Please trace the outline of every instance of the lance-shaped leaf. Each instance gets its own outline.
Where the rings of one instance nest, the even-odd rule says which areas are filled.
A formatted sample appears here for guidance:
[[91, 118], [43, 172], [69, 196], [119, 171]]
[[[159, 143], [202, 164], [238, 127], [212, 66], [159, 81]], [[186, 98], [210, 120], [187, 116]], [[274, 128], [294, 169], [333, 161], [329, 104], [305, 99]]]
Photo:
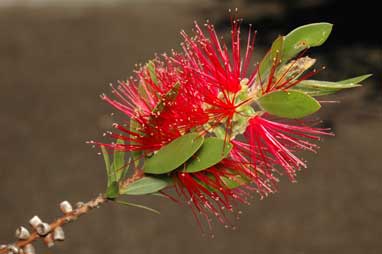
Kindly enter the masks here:
[[152, 113], [154, 115], [159, 113], [163, 111], [168, 103], [172, 103], [172, 101], [174, 101], [178, 94], [180, 86], [180, 83], [178, 82], [173, 85], [173, 86], [161, 99], [157, 104], [153, 110]]
[[363, 81], [372, 76], [372, 74], [367, 74], [359, 76], [353, 78], [345, 79], [347, 80], [338, 81], [338, 83], [345, 84], [358, 84]]
[[108, 152], [104, 146], [101, 146], [101, 150], [105, 164], [106, 171], [107, 177], [107, 187], [111, 186], [116, 180], [116, 176], [114, 170], [113, 170], [111, 165], [109, 153]]
[[158, 177], [146, 176], [128, 185], [126, 188], [120, 189], [120, 194], [133, 195], [142, 195], [146, 194], [155, 193], [163, 189], [168, 186], [171, 182], [171, 178], [167, 177]]
[[[131, 157], [136, 168], [137, 167], [139, 166], [139, 161], [142, 153], [139, 151], [132, 151], [131, 153]], [[139, 133], [138, 129], [139, 125], [138, 122], [133, 119], [130, 119], [130, 131], [134, 133]], [[132, 141], [131, 144], [132, 145], [134, 145], [136, 143]]]
[[314, 80], [305, 80], [301, 82], [292, 89], [294, 90], [298, 90], [303, 92], [312, 96], [319, 96], [331, 94], [339, 91], [343, 89], [347, 89], [362, 86], [359, 83], [371, 76], [371, 74], [368, 74], [344, 80], [337, 82], [322, 81]]
[[[159, 94], [155, 91], [154, 87], [150, 84], [146, 84], [145, 81], [141, 80], [140, 79], [137, 89], [137, 91], [141, 98], [144, 98], [145, 100], [149, 100], [149, 97], [153, 96], [159, 96]], [[154, 85], [158, 85], [158, 79], [155, 70], [155, 65], [153, 61], [149, 61], [146, 66], [147, 70], [151, 80]]]
[[110, 157], [108, 152], [104, 146], [101, 146], [101, 152], [102, 152], [105, 163], [106, 170], [107, 176], [107, 182], [106, 197], [112, 199], [116, 198], [118, 196], [119, 192], [119, 187], [115, 169], [114, 168], [114, 167], [110, 162]]
[[197, 133], [188, 133], [174, 140], [170, 143], [163, 147], [152, 156], [152, 157], [145, 159], [144, 166], [144, 172], [154, 174], [162, 174], [170, 172], [174, 170], [180, 166], [185, 162], [193, 155], [194, 155], [201, 146], [204, 140], [204, 138]]
[[250, 181], [242, 176], [238, 175], [235, 175], [237, 176], [228, 177], [224, 177], [226, 176], [221, 177], [221, 179], [224, 183], [227, 188], [232, 189], [248, 184]]
[[283, 36], [279, 36], [272, 44], [271, 48], [269, 51], [265, 56], [260, 63], [259, 69], [259, 73], [258, 78], [262, 80], [263, 82], [266, 77], [267, 73], [271, 70], [272, 66], [276, 66], [282, 58], [284, 41], [284, 37]]
[[301, 118], [309, 115], [317, 111], [321, 107], [318, 101], [312, 97], [304, 93], [296, 91], [275, 91], [277, 92], [272, 92], [258, 99], [258, 102], [262, 109], [271, 114], [276, 116], [288, 118], [293, 119]]
[[185, 164], [184, 172], [192, 173], [200, 171], [208, 168], [218, 163], [222, 160], [228, 155], [232, 148], [232, 144], [222, 139], [214, 137], [209, 137], [211, 138], [206, 138], [202, 146]]
[[331, 32], [333, 24], [322, 22], [324, 23], [314, 23], [301, 26], [295, 29], [285, 36], [284, 45], [284, 49], [282, 57], [283, 62], [288, 61], [299, 53], [303, 50], [308, 48], [322, 45], [327, 39]]
[[147, 65], [147, 68], [149, 72], [150, 77], [153, 82], [153, 83], [157, 85], [158, 84], [158, 80], [155, 72], [155, 65], [153, 61], [149, 61]]
[[[116, 179], [116, 181], [119, 181], [121, 179], [122, 175], [125, 175], [126, 173], [127, 168], [125, 162], [125, 152], [116, 148], [114, 151], [113, 159], [112, 170], [114, 170]], [[119, 145], [124, 145], [124, 143], [123, 139], [117, 139], [116, 144]]]

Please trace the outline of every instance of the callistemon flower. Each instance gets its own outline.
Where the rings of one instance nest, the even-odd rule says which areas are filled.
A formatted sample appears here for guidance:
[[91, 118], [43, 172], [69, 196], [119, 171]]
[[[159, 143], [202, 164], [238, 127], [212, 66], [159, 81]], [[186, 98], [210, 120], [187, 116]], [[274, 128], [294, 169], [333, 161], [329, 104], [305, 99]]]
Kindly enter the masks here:
[[129, 151], [142, 151], [149, 153], [158, 149], [185, 133], [189, 132], [191, 129], [196, 130], [200, 129], [202, 125], [208, 121], [208, 117], [196, 99], [193, 87], [184, 85], [187, 80], [180, 78], [177, 69], [170, 63], [156, 59], [146, 66], [139, 68], [136, 72], [136, 78], [131, 77], [127, 82], [119, 82], [117, 89], [112, 86], [112, 90], [115, 100], [106, 95], [101, 95], [103, 99], [131, 119], [129, 126], [126, 124], [114, 124], [114, 127], [126, 134], [110, 134], [113, 136], [129, 142], [125, 145], [116, 144], [108, 145], [120, 150]]
[[220, 41], [213, 25], [208, 23], [205, 25], [207, 30], [207, 36], [203, 31], [199, 25], [195, 22], [195, 36], [191, 38], [184, 31], [180, 32], [184, 39], [184, 43], [182, 44], [183, 54], [176, 54], [173, 58], [175, 62], [180, 64], [183, 72], [192, 72], [194, 77], [189, 85], [196, 87], [199, 91], [205, 104], [205, 108], [210, 118], [210, 123], [212, 128], [224, 124], [226, 129], [226, 134], [231, 137], [234, 114], [239, 112], [240, 106], [251, 100], [250, 98], [242, 99], [242, 94], [247, 92], [248, 84], [253, 82], [256, 76], [257, 70], [255, 69], [247, 75], [254, 48], [255, 37], [256, 33], [252, 32], [250, 26], [248, 35], [244, 58], [241, 58], [242, 51], [240, 43], [240, 21], [236, 19], [232, 21], [231, 39], [230, 50], [224, 40]]
[[[234, 213], [234, 207], [237, 203], [248, 204], [251, 196], [249, 192], [253, 190], [250, 186], [246, 185], [246, 179], [237, 174], [233, 169], [226, 168], [222, 162], [220, 164], [197, 173], [191, 173], [179, 172], [174, 175], [176, 193], [190, 206], [194, 216], [201, 229], [204, 229], [201, 220], [202, 219], [207, 222], [209, 230], [211, 230], [211, 216], [215, 217], [218, 221], [227, 227], [234, 227], [234, 223], [230, 215]], [[241, 212], [237, 210], [235, 218], [237, 218]]]
[[292, 181], [295, 181], [296, 171], [301, 169], [301, 167], [306, 168], [306, 163], [295, 154], [296, 152], [305, 151], [316, 152], [319, 146], [311, 142], [320, 140], [320, 136], [327, 135], [332, 135], [327, 128], [316, 128], [308, 125], [300, 120], [298, 125], [290, 123], [277, 122], [266, 119], [266, 115], [264, 116], [257, 116], [250, 119], [245, 135], [248, 141], [251, 158], [254, 168], [258, 168], [257, 163], [265, 171], [269, 173], [275, 170], [278, 166], [285, 170], [286, 173]]
[[[304, 55], [307, 48], [320, 45], [325, 41], [331, 29], [331, 23], [318, 23], [293, 31], [288, 36], [278, 37], [263, 59], [251, 67], [256, 34], [249, 25], [247, 39], [242, 43], [240, 39], [240, 19], [233, 18], [229, 44], [219, 38], [213, 25], [208, 22], [203, 29], [195, 22], [194, 37], [181, 32], [183, 39], [182, 52], [175, 52], [170, 56], [155, 59], [136, 71], [136, 76], [112, 89], [114, 98], [105, 95], [101, 97], [129, 118], [129, 123], [114, 124], [122, 133], [110, 133], [114, 137], [126, 141], [103, 145], [119, 151], [133, 152], [133, 158], [137, 151], [143, 163], [137, 165], [133, 180], [143, 177], [153, 191], [164, 191], [166, 187], [173, 187], [180, 200], [189, 205], [197, 221], [202, 226], [202, 221], [206, 221], [210, 228], [213, 217], [226, 226], [232, 225], [232, 215], [238, 203], [248, 204], [253, 192], [263, 197], [277, 190], [278, 176], [284, 173], [294, 182], [298, 170], [306, 167], [306, 162], [298, 156], [301, 151], [317, 152], [318, 147], [314, 142], [320, 140], [321, 136], [331, 135], [328, 129], [314, 127], [310, 121], [304, 119], [319, 109], [321, 105], [312, 96], [327, 94], [355, 86], [352, 82], [360, 82], [368, 76], [345, 81], [340, 85], [311, 80], [305, 81], [315, 74], [315, 70], [304, 74], [316, 61]], [[135, 182], [128, 180], [122, 192], [129, 194], [129, 186]], [[306, 38], [301, 35], [315, 30], [315, 36]], [[139, 184], [139, 189], [145, 193], [150, 193]]]

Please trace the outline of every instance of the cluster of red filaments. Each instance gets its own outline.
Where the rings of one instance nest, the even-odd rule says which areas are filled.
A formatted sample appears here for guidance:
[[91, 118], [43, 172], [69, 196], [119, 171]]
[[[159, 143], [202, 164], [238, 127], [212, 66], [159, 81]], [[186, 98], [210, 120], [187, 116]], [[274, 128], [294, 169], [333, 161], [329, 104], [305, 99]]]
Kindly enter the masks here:
[[[208, 136], [218, 136], [217, 129], [223, 129], [225, 142], [231, 142], [233, 148], [227, 158], [211, 168], [195, 173], [188, 173], [175, 171], [171, 174], [175, 180], [175, 189], [180, 198], [190, 205], [197, 221], [204, 218], [210, 226], [211, 217], [215, 217], [220, 222], [227, 225], [232, 225], [229, 214], [233, 212], [235, 203], [248, 203], [251, 191], [265, 196], [275, 191], [278, 180], [276, 175], [284, 173], [295, 181], [296, 171], [305, 166], [305, 162], [296, 156], [296, 152], [303, 150], [315, 152], [319, 147], [311, 142], [319, 140], [321, 135], [328, 135], [328, 130], [313, 127], [301, 121], [294, 123], [273, 120], [261, 111], [250, 108], [249, 114], [243, 114], [255, 101], [256, 97], [276, 90], [287, 90], [310, 76], [313, 72], [299, 78], [306, 68], [299, 68], [297, 73], [295, 66], [301, 63], [300, 56], [283, 69], [278, 66], [282, 63], [276, 58], [267, 77], [259, 77], [259, 65], [251, 66], [256, 34], [250, 26], [243, 51], [240, 39], [240, 20], [233, 18], [230, 40], [230, 44], [219, 38], [212, 24], [207, 23], [204, 30], [196, 23], [193, 38], [183, 32], [182, 52], [175, 52], [170, 56], [164, 55], [137, 69], [135, 77], [125, 82], [120, 82], [118, 88], [112, 88], [113, 98], [104, 95], [102, 98], [131, 119], [129, 124], [115, 124], [120, 133], [111, 135], [126, 140], [125, 145], [105, 144], [111, 148], [129, 152], [138, 151], [145, 155], [152, 153], [182, 135], [191, 131]], [[231, 131], [239, 125], [243, 130], [237, 133]], [[236, 134], [244, 134], [241, 141], [235, 140]]]

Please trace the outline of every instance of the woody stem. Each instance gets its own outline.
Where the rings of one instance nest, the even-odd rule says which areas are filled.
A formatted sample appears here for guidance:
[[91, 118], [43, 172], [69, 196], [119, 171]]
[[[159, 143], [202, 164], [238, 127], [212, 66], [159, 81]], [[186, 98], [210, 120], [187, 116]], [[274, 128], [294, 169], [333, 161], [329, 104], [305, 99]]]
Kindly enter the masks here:
[[[97, 208], [106, 203], [108, 200], [104, 194], [100, 194], [100, 195], [77, 208], [52, 222], [50, 225], [51, 231], [52, 232], [57, 228], [72, 222], [76, 220], [81, 216], [86, 214], [92, 210], [92, 209]], [[20, 240], [12, 244], [14, 246], [20, 249], [24, 248], [27, 245], [32, 243], [37, 240], [45, 237], [40, 235], [35, 231], [33, 231], [28, 238], [24, 240]], [[5, 254], [9, 253], [7, 247], [3, 248], [0, 248], [0, 254]]]

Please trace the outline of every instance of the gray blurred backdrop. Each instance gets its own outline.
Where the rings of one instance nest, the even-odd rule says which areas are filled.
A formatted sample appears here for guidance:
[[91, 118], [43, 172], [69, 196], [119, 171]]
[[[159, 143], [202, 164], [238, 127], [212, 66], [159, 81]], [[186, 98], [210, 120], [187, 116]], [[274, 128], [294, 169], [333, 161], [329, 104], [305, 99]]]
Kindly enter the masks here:
[[66, 199], [73, 202], [90, 199], [104, 189], [105, 181], [102, 159], [84, 141], [91, 139], [103, 140], [102, 133], [110, 127], [112, 120], [109, 116], [111, 108], [99, 99], [99, 93], [108, 92], [108, 83], [127, 78], [132, 72], [134, 64], [152, 58], [153, 54], [179, 48], [179, 30], [190, 31], [194, 19], [203, 21], [209, 17], [221, 31], [227, 31], [228, 20], [227, 9], [237, 7], [247, 23], [253, 23], [259, 32], [257, 54], [261, 55], [277, 35], [286, 33], [295, 27], [309, 22], [328, 21], [335, 24], [331, 37], [322, 48], [310, 50], [309, 54], [319, 58], [319, 64], [328, 67], [318, 78], [336, 80], [367, 73], [375, 74], [362, 88], [339, 93], [335, 98], [341, 100], [340, 104], [327, 105], [319, 114], [338, 135], [323, 142], [318, 156], [308, 154], [304, 157], [310, 161], [309, 168], [300, 174], [298, 184], [291, 184], [283, 177], [279, 193], [261, 201], [256, 199], [250, 207], [242, 207], [243, 215], [236, 230], [227, 230], [217, 224], [215, 228], [215, 240], [202, 236], [188, 209], [161, 198], [144, 198], [137, 200], [158, 209], [163, 213], [159, 216], [140, 209], [112, 205], [96, 210], [76, 223], [66, 227], [67, 241], [50, 250], [38, 244], [39, 253], [122, 254], [146, 254], [167, 253], [171, 254], [220, 253], [269, 254], [382, 253], [382, 189], [381, 185], [382, 175], [381, 41], [375, 23], [380, 15], [369, 0], [359, 2], [314, 0], [304, 1], [258, 1], [242, 0], [232, 1], [206, 0], [157, 1], [65, 0], [0, 0], [0, 163], [0, 243], [12, 241], [15, 228], [36, 214], [49, 221], [59, 215], [58, 203]]

